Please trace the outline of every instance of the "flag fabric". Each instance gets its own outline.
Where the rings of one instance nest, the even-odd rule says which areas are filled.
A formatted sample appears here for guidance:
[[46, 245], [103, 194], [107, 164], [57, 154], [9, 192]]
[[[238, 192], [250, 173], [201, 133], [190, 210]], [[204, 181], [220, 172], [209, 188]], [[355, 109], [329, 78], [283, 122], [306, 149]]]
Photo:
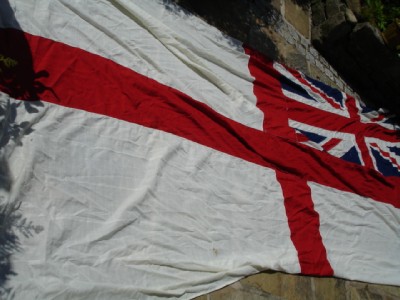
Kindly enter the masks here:
[[10, 0], [0, 2], [0, 28], [1, 194], [2, 216], [8, 218], [3, 231], [0, 291], [5, 298], [26, 299], [99, 299], [190, 298], [219, 288], [245, 276], [269, 269], [294, 273], [334, 276], [377, 283], [400, 285], [400, 177], [400, 152], [399, 129], [386, 113], [369, 109], [355, 99], [263, 56], [167, 1], [129, 0], [42, 0]]
[[[282, 75], [282, 90], [284, 95], [288, 97], [289, 101], [294, 100], [318, 108], [305, 114], [308, 120], [298, 114], [295, 110], [302, 111], [301, 106], [296, 108], [289, 106], [288, 118], [290, 127], [295, 129], [298, 140], [342, 159], [372, 168], [386, 176], [400, 176], [400, 159], [399, 136], [394, 132], [400, 128], [395, 121], [395, 116], [389, 114], [383, 110], [375, 111], [356, 101], [347, 95], [320, 82], [307, 77], [293, 70], [289, 70], [280, 64], [275, 63], [275, 67]], [[326, 115], [322, 110], [333, 113], [334, 116]], [[296, 118], [301, 118], [300, 123]]]

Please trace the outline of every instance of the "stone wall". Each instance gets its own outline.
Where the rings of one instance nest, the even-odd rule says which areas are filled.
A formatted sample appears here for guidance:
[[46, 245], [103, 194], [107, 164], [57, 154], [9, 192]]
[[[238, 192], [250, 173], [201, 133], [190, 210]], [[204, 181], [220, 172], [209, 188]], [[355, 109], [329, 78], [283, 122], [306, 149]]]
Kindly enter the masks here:
[[379, 30], [364, 21], [360, 13], [360, 0], [313, 0], [311, 4], [312, 16], [312, 42], [315, 46], [353, 88], [359, 93], [363, 100], [373, 104], [387, 108], [400, 116], [400, 58], [386, 46]]
[[[336, 87], [345, 92], [358, 98], [357, 93], [345, 82], [335, 69], [316, 49], [311, 42], [311, 13], [310, 9], [302, 7], [294, 3], [290, 0], [285, 0], [280, 2], [281, 8], [281, 22], [272, 25], [282, 38], [285, 44], [293, 45], [295, 50], [291, 53], [284, 53], [282, 61], [292, 67], [298, 69], [311, 76], [324, 82], [329, 85]], [[283, 48], [280, 44], [277, 48], [281, 49]]]
[[220, 290], [197, 298], [196, 300], [368, 300], [393, 300], [400, 299], [400, 288], [396, 287], [364, 283], [333, 278], [323, 278], [285, 274], [277, 272], [267, 272], [248, 277], [242, 280]]

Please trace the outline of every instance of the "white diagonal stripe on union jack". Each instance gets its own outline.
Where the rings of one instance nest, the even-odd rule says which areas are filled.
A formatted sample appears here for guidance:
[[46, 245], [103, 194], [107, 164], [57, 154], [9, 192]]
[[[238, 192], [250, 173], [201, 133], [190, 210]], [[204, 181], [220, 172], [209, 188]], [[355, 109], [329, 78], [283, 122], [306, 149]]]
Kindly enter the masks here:
[[[378, 111], [371, 110], [353, 98], [341, 92], [318, 81], [312, 79], [297, 71], [289, 69], [278, 63], [274, 63], [274, 67], [282, 76], [280, 80], [283, 94], [291, 101], [287, 104], [289, 125], [304, 137], [301, 142], [311, 145], [320, 150], [325, 151], [333, 155], [358, 164], [373, 168], [386, 176], [400, 176], [400, 143], [399, 138], [395, 131], [399, 128], [393, 121], [392, 117], [382, 110]], [[342, 141], [328, 151], [323, 146], [331, 138], [338, 138]]]

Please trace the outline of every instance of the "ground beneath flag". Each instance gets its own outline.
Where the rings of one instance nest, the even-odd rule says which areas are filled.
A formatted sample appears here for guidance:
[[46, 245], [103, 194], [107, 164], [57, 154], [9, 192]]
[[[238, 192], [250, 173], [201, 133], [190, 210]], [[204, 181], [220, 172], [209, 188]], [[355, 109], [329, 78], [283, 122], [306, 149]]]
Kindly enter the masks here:
[[346, 280], [337, 278], [323, 278], [308, 276], [294, 275], [277, 272], [265, 272], [259, 274], [253, 275], [243, 279], [233, 284], [214, 292], [195, 298], [195, 300], [275, 300], [332, 299], [352, 300], [371, 299], [400, 299], [400, 288], [393, 286], [373, 284]]

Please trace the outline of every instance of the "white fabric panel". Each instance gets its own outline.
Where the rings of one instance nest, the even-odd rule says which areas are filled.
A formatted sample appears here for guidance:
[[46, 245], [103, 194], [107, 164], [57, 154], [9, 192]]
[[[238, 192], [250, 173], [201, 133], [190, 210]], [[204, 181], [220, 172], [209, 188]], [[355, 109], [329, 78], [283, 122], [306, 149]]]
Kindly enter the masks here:
[[248, 56], [244, 54], [243, 49], [238, 41], [224, 35], [219, 31], [197, 18], [186, 13], [176, 6], [164, 4], [160, 1], [143, 0], [139, 1], [75, 0], [9, 0], [19, 24], [15, 24], [11, 15], [4, 13], [0, 18], [0, 27], [19, 27], [27, 32], [72, 45], [107, 58], [167, 85], [175, 88], [208, 105], [220, 113], [247, 126], [262, 130], [263, 114], [256, 106], [256, 99], [253, 93], [253, 80], [248, 70]]
[[276, 179], [275, 171], [267, 169], [164, 132], [86, 112], [44, 103], [34, 106], [39, 112], [29, 114], [22, 103], [1, 94], [0, 104], [10, 113], [12, 107], [16, 108], [15, 119], [9, 128], [21, 125], [20, 135], [12, 138], [2, 152], [12, 172], [13, 186], [7, 201], [21, 201], [20, 212], [34, 230], [28, 236], [18, 233], [21, 250], [13, 254], [13, 270], [16, 274], [6, 283], [18, 299], [140, 299], [167, 296], [186, 299], [221, 287], [245, 276], [266, 269], [283, 270], [287, 272], [300, 272], [296, 250], [291, 241], [281, 188]]
[[400, 255], [400, 228], [394, 224], [400, 224], [400, 211], [387, 204], [379, 202], [350, 193], [340, 191], [309, 182], [312, 193], [315, 209], [320, 214], [320, 230], [330, 263], [335, 272], [335, 276], [364, 281], [387, 284], [397, 284], [400, 280]]

